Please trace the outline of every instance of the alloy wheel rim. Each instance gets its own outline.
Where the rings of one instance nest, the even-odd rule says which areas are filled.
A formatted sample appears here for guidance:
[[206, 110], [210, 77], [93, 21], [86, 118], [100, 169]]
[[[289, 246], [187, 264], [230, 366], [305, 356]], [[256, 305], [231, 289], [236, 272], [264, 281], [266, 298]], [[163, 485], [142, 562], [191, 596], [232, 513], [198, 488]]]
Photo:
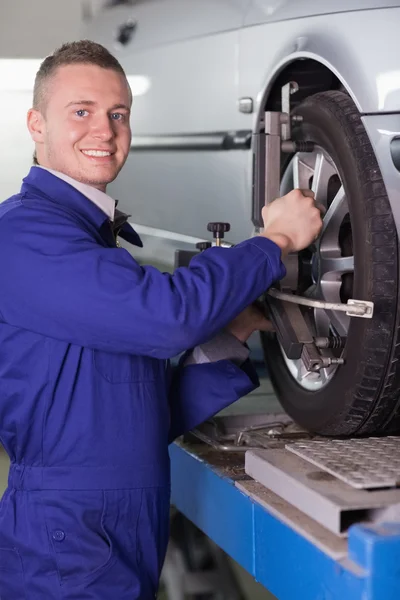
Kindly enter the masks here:
[[[316, 145], [312, 153], [296, 153], [289, 164], [282, 179], [280, 194], [284, 195], [294, 188], [311, 189], [315, 193], [316, 202], [324, 206], [326, 212], [323, 218], [323, 228], [317, 241], [307, 249], [299, 254], [299, 271], [301, 283], [297, 292], [310, 298], [332, 302], [346, 302], [353, 295], [354, 259], [351, 226], [347, 196], [336, 165], [325, 149]], [[327, 311], [319, 309], [306, 309], [305, 314], [314, 335], [319, 337], [338, 336], [347, 338], [351, 318], [344, 313]], [[289, 372], [299, 386], [306, 390], [317, 392], [329, 383], [339, 367], [334, 365], [314, 373], [307, 371], [302, 360], [288, 359], [282, 348], [282, 354]]]

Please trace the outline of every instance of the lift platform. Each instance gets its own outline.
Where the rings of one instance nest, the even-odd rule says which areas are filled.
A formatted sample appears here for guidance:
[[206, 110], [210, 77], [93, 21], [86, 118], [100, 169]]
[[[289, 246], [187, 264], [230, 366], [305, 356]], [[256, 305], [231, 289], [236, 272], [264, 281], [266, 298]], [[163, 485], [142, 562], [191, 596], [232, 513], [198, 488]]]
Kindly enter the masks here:
[[192, 435], [173, 444], [170, 449], [172, 476], [172, 504], [259, 582], [280, 600], [399, 600], [400, 593], [400, 438], [378, 438], [358, 440], [331, 440], [315, 439], [295, 427], [285, 414], [248, 415], [245, 424], [242, 416], [218, 416]]

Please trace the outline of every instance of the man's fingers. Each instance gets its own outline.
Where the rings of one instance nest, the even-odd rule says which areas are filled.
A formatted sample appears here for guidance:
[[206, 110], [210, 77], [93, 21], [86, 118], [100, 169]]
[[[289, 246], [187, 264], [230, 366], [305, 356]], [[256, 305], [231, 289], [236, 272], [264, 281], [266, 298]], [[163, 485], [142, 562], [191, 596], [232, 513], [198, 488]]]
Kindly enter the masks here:
[[323, 218], [326, 213], [326, 209], [316, 197], [313, 190], [297, 188], [263, 208], [264, 231], [263, 235], [268, 238], [272, 239], [281, 249], [283, 256], [292, 251], [298, 251], [307, 247], [318, 238], [323, 226], [322, 222]]
[[[315, 200], [315, 194], [312, 190], [308, 189], [301, 189], [300, 191], [304, 196], [309, 197]], [[325, 216], [326, 210], [325, 206], [321, 203], [315, 201], [315, 205], [320, 211], [323, 216], [324, 214]]]
[[252, 302], [254, 303], [247, 308], [251, 312], [255, 329], [261, 331], [274, 331], [274, 327], [270, 320], [266, 316], [265, 306], [263, 302], [259, 300]]
[[300, 189], [300, 190], [303, 195], [304, 196], [309, 197], [314, 199], [315, 198], [315, 194], [312, 190], [308, 189]]
[[267, 332], [267, 331], [271, 332], [275, 331], [275, 329], [272, 323], [272, 322], [267, 319], [262, 319], [264, 320], [260, 321], [258, 329], [261, 331]]

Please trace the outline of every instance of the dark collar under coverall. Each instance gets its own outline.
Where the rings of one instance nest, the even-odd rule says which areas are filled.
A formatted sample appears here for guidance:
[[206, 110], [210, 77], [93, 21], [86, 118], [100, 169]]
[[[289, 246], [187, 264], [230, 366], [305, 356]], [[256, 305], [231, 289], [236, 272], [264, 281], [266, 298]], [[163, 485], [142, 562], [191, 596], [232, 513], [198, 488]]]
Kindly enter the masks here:
[[[9, 484], [0, 504], [0, 600], [147, 600], [155, 597], [168, 540], [170, 485], [168, 443], [255, 388], [259, 382], [248, 360], [241, 368], [228, 360], [171, 368], [169, 360], [209, 339], [285, 273], [278, 246], [263, 237], [252, 238], [232, 248], [211, 248], [194, 259], [190, 268], [180, 268], [172, 275], [139, 264], [126, 249], [118, 248], [107, 215], [71, 185], [42, 169], [33, 166], [18, 194], [0, 204], [0, 440], [11, 460]], [[136, 245], [142, 242], [127, 223], [120, 235]]]

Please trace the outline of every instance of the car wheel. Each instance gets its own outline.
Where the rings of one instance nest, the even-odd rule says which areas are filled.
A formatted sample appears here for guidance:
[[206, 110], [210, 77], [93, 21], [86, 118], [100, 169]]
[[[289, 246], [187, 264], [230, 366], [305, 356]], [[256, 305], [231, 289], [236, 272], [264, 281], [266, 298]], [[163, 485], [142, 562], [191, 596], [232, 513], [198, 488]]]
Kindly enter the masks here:
[[301, 308], [315, 336], [335, 336], [343, 341], [335, 356], [344, 358], [344, 364], [332, 366], [315, 373], [306, 371], [302, 360], [288, 360], [274, 334], [261, 334], [265, 357], [273, 386], [284, 409], [299, 425], [317, 434], [345, 436], [399, 431], [400, 427], [399, 391], [400, 387], [400, 360], [398, 290], [399, 269], [397, 232], [382, 176], [370, 142], [356, 107], [348, 95], [338, 91], [328, 91], [309, 97], [293, 111], [304, 119], [293, 131], [293, 139], [315, 142], [314, 151], [287, 156], [281, 183], [281, 193], [285, 194], [294, 187], [314, 189], [317, 201], [326, 207], [323, 230], [317, 243], [299, 254], [298, 294], [334, 302], [345, 302], [350, 298], [374, 301], [373, 319], [351, 318], [344, 313], [329, 313], [319, 309]]

